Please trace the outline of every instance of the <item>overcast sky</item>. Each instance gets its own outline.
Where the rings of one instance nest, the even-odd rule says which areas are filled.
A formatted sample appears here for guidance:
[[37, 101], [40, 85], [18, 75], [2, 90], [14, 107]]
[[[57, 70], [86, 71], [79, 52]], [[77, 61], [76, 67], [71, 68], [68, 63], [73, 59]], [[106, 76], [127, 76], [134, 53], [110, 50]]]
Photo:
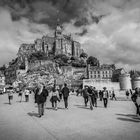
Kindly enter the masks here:
[[88, 54], [96, 57], [103, 63], [115, 63], [119, 67], [123, 67], [127, 69], [136, 69], [140, 70], [140, 10], [140, 0], [0, 0], [0, 65], [7, 63], [12, 59], [15, 58], [19, 47], [21, 43], [33, 43], [36, 38], [40, 38], [44, 35], [49, 34], [53, 32], [56, 25], [57, 18], [59, 14], [60, 21], [64, 28], [64, 33], [71, 33], [74, 39], [79, 40], [83, 48]]

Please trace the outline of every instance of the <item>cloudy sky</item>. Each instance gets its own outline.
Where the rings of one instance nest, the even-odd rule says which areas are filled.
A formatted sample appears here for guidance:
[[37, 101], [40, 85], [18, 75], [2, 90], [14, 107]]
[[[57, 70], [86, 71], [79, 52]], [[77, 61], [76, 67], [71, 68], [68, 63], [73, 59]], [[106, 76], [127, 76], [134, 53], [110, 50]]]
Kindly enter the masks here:
[[76, 40], [80, 41], [84, 50], [90, 55], [97, 57], [102, 63], [115, 63], [119, 67], [123, 67], [127, 69], [136, 69], [140, 70], [140, 10], [140, 0], [0, 0], [0, 65], [7, 63], [12, 59], [15, 58], [19, 47], [21, 43], [33, 43], [36, 38], [41, 38], [43, 35], [50, 34], [54, 31], [58, 15], [61, 23], [63, 25], [65, 33], [71, 33]]

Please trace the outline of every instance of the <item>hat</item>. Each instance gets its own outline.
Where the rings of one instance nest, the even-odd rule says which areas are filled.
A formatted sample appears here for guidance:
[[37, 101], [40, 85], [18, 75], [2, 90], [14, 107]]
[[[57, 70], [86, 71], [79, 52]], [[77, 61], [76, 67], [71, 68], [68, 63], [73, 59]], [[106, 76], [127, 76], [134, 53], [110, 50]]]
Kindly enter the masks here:
[[103, 87], [103, 89], [108, 89], [105, 87]]

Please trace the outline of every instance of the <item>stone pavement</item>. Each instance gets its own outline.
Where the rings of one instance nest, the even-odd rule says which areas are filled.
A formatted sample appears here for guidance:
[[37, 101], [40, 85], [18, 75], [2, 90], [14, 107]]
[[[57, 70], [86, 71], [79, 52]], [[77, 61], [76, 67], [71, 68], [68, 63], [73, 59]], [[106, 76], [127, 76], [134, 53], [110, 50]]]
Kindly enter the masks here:
[[56, 111], [52, 109], [50, 103], [48, 98], [48, 100], [45, 111], [45, 115], [41, 118], [37, 118], [37, 106], [38, 105], [34, 104], [33, 95], [30, 95], [30, 99], [29, 103], [23, 102], [18, 102], [19, 98], [15, 93], [14, 98], [12, 105], [8, 105], [8, 99], [7, 95], [0, 95], [0, 140], [140, 140], [140, 119], [135, 116], [135, 107], [131, 101], [109, 101], [108, 108], [103, 108], [103, 103], [98, 100], [98, 107], [93, 109], [92, 112], [89, 107], [85, 108], [83, 102], [83, 98], [79, 96], [71, 95], [69, 100], [70, 104], [68, 111], [64, 109], [63, 102], [60, 102], [58, 105], [59, 109]]

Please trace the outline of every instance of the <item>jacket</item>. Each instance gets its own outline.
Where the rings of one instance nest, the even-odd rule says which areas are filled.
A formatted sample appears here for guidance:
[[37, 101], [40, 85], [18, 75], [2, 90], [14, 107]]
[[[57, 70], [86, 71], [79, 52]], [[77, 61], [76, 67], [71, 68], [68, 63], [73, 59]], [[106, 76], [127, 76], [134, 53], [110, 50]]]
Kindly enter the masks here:
[[83, 89], [82, 93], [83, 91], [83, 97], [88, 97], [89, 93], [88, 95], [88, 89]]
[[69, 88], [68, 87], [64, 87], [62, 90], [63, 97], [68, 97], [69, 95]]
[[135, 102], [136, 102], [138, 95], [138, 93], [136, 92], [134, 92], [131, 97], [132, 101]]
[[42, 92], [39, 94], [37, 93], [39, 93], [39, 89], [36, 90], [35, 97], [35, 103], [39, 104], [42, 103], [46, 102], [46, 99], [48, 94], [46, 94], [46, 90], [43, 88]]

